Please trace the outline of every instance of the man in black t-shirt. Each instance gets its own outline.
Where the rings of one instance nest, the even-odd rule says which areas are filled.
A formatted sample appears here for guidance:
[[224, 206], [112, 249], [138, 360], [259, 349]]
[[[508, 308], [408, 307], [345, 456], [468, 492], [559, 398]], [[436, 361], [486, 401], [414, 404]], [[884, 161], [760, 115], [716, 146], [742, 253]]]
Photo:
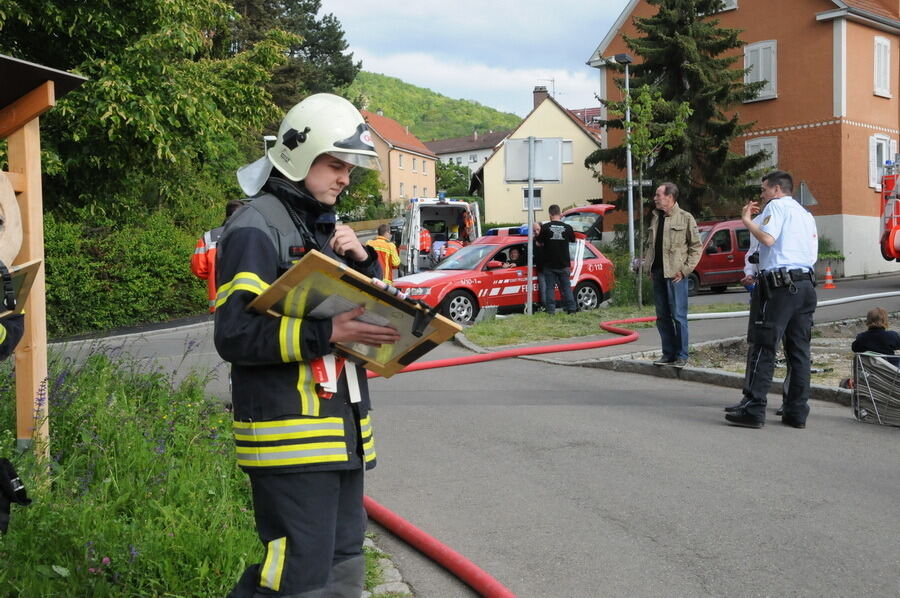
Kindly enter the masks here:
[[550, 315], [555, 314], [555, 297], [554, 286], [559, 287], [563, 302], [563, 309], [570, 314], [575, 313], [577, 309], [570, 282], [570, 263], [569, 244], [576, 241], [575, 234], [571, 226], [561, 221], [561, 212], [558, 205], [554, 204], [547, 209], [551, 220], [541, 225], [536, 241], [542, 250], [542, 300], [545, 308]]

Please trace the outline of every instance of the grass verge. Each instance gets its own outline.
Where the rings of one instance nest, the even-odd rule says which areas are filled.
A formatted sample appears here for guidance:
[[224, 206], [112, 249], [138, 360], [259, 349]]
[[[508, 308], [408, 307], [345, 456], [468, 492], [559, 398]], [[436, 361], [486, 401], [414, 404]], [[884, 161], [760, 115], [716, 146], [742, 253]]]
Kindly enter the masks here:
[[[599, 328], [599, 323], [605, 321], [655, 316], [654, 307], [645, 305], [641, 308], [634, 306], [615, 306], [568, 315], [559, 310], [552, 316], [544, 312], [538, 312], [528, 316], [524, 314], [515, 314], [477, 323], [465, 330], [466, 337], [476, 344], [485, 347], [494, 347], [529, 343], [550, 340], [608, 334]], [[730, 303], [691, 306], [690, 313], [703, 313], [739, 311], [746, 311], [747, 303]], [[653, 326], [653, 322], [630, 324], [626, 327], [640, 328]]]
[[[48, 387], [51, 439], [49, 464], [37, 462], [30, 451], [21, 455], [14, 450], [15, 400], [9, 361], [0, 370], [0, 455], [13, 461], [34, 502], [28, 507], [13, 506], [9, 532], [0, 539], [0, 580], [0, 594], [3, 598], [88, 596], [95, 597], [205, 597], [226, 595], [248, 564], [261, 561], [263, 550], [255, 532], [248, 479], [235, 464], [230, 417], [218, 400], [204, 395], [205, 380], [195, 374], [174, 385], [174, 373], [141, 370], [134, 364], [119, 360], [114, 349], [95, 352], [80, 364], [59, 357], [51, 360]], [[378, 581], [376, 566], [371, 570], [371, 582]]]

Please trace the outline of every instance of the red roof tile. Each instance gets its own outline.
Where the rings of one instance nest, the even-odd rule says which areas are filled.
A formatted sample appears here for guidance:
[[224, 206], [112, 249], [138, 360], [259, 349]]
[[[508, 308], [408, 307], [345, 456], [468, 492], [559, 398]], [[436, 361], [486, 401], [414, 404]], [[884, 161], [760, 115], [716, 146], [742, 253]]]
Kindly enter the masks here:
[[363, 110], [361, 112], [371, 129], [392, 145], [436, 158], [435, 154], [423, 143], [405, 127], [393, 119]]
[[888, 0], [842, 0], [850, 7], [866, 11], [881, 16], [896, 20], [900, 18], [900, 4], [895, 0], [888, 2]]

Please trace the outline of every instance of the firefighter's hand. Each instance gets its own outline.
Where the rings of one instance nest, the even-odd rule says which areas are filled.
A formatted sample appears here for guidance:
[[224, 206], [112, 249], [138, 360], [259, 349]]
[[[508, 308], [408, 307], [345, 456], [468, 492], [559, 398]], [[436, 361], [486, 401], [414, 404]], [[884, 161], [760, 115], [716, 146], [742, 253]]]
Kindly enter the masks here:
[[348, 226], [343, 224], [336, 225], [334, 234], [332, 238], [331, 245], [336, 254], [352, 259], [358, 262], [363, 262], [368, 258], [368, 254], [357, 237], [355, 231]]
[[332, 334], [329, 342], [336, 343], [360, 343], [375, 347], [385, 344], [392, 344], [400, 339], [400, 334], [392, 327], [379, 326], [355, 320], [365, 312], [365, 308], [361, 306], [353, 310], [332, 317]]

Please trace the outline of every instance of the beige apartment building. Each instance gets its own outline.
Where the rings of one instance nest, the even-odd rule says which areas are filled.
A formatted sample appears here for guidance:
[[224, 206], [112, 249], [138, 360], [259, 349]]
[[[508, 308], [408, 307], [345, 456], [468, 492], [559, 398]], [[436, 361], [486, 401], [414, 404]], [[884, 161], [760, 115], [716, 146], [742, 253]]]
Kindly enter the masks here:
[[376, 151], [382, 164], [381, 179], [386, 188], [385, 200], [392, 202], [404, 202], [413, 197], [434, 197], [436, 193], [436, 174], [435, 163], [438, 157], [404, 126], [394, 120], [377, 113], [373, 113], [363, 110], [362, 113], [372, 133]]

